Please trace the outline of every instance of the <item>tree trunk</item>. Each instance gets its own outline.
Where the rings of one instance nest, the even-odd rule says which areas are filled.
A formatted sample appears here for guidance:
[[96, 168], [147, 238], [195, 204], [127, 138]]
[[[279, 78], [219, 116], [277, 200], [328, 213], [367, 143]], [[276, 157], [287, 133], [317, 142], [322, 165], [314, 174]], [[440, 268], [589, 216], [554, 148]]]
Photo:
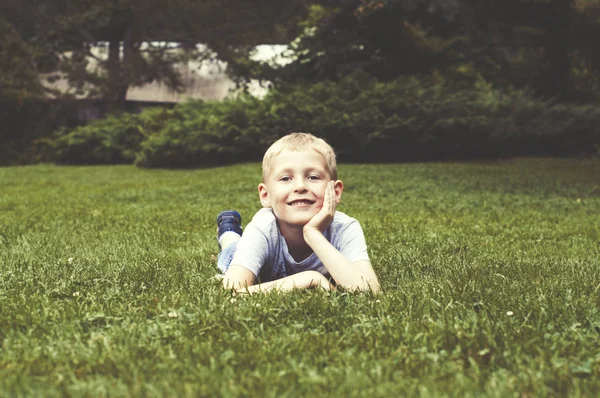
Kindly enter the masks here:
[[124, 100], [122, 104], [120, 100], [120, 89], [122, 77], [120, 47], [121, 41], [117, 38], [112, 38], [109, 43], [107, 67], [108, 75], [108, 79], [107, 90], [105, 94], [105, 98], [108, 102], [109, 112], [118, 112], [123, 110]]
[[121, 109], [124, 109], [128, 89], [132, 81], [133, 65], [132, 66], [133, 52], [135, 51], [132, 32], [132, 28], [128, 26], [125, 31], [123, 39], [123, 55], [121, 67], [121, 79], [117, 94], [117, 100], [120, 105]]
[[572, 0], [553, 0], [551, 16], [553, 28], [549, 33], [549, 42], [546, 48], [547, 59], [549, 64], [546, 71], [545, 82], [545, 93], [551, 96], [564, 98], [569, 96], [570, 92], [570, 71], [569, 42], [572, 8]]
[[[105, 99], [109, 102], [109, 108], [111, 112], [120, 112], [124, 110], [127, 93], [132, 77], [132, 64], [133, 54], [135, 50], [131, 29], [127, 27], [123, 35], [123, 41], [115, 37], [109, 41], [109, 46], [107, 67], [108, 71], [108, 88]], [[123, 51], [121, 57], [121, 42], [123, 45]]]

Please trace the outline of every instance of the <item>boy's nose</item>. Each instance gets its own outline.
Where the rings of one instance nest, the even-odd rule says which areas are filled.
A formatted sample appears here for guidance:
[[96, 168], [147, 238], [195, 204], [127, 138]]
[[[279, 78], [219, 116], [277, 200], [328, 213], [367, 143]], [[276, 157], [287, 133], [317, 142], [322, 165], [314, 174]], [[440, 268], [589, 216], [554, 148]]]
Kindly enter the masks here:
[[298, 191], [303, 191], [306, 189], [305, 180], [302, 178], [297, 178], [295, 181], [295, 190]]

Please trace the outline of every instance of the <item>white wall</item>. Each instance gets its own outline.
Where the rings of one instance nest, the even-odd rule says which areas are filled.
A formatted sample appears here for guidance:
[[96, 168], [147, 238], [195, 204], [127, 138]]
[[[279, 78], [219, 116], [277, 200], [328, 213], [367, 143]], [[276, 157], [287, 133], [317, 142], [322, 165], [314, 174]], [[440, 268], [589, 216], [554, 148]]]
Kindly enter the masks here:
[[[208, 100], [222, 100], [235, 89], [235, 84], [225, 73], [227, 64], [219, 61], [206, 61], [201, 63], [193, 61], [175, 66], [182, 74], [184, 89], [181, 93], [170, 91], [167, 86], [155, 82], [139, 87], [130, 87], [127, 94], [127, 100], [161, 102], [180, 102], [190, 98]], [[267, 62], [272, 62], [283, 64], [290, 61], [283, 60], [279, 55], [288, 47], [279, 45], [265, 45], [257, 47], [252, 59]], [[77, 98], [90, 98], [87, 94], [77, 95], [64, 78], [51, 83], [46, 80], [50, 74], [39, 76], [43, 84], [47, 87], [58, 91], [64, 94], [71, 93]], [[252, 94], [261, 97], [268, 91], [256, 81], [252, 81], [249, 89]], [[94, 71], [98, 69], [97, 61], [90, 57], [88, 67], [88, 71]], [[95, 55], [102, 57], [102, 51], [94, 51]], [[62, 56], [69, 57], [69, 53]]]

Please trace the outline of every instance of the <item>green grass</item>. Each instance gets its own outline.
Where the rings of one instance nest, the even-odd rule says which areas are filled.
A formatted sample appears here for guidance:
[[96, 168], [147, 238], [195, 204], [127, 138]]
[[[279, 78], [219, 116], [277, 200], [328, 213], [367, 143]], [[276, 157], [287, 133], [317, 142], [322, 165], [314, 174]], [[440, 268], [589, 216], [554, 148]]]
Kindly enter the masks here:
[[365, 165], [342, 165], [339, 172], [346, 186], [340, 209], [362, 221], [372, 260], [385, 292], [381, 295], [310, 291], [235, 298], [216, 283], [214, 217], [223, 208], [236, 208], [248, 221], [259, 206], [256, 187], [261, 175], [259, 164], [181, 171], [137, 169], [133, 167], [59, 167], [46, 165], [0, 169], [0, 395], [147, 396], [417, 396], [597, 396], [600, 392], [600, 158], [577, 160], [553, 159], [520, 159], [497, 163]]

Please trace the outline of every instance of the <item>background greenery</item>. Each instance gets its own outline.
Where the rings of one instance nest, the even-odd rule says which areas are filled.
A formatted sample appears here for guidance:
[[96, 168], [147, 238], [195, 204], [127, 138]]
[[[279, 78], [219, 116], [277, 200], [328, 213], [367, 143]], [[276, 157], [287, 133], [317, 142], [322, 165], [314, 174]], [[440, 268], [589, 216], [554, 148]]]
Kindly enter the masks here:
[[190, 167], [260, 160], [265, 150], [275, 139], [292, 131], [311, 131], [329, 142], [343, 161], [378, 161], [491, 158], [530, 155], [574, 156], [596, 154], [600, 144], [600, 108], [592, 105], [562, 104], [556, 101], [536, 99], [528, 90], [496, 90], [482, 81], [452, 81], [439, 76], [428, 78], [401, 78], [385, 83], [379, 82], [363, 73], [356, 73], [336, 82], [324, 82], [271, 91], [262, 101], [248, 96], [221, 102], [190, 102], [179, 105], [172, 110], [150, 109], [136, 116], [129, 114], [107, 118], [73, 130], [63, 130], [47, 141], [51, 157], [60, 163], [75, 164], [134, 163], [147, 167]]
[[[0, 76], [0, 130], [0, 165], [53, 160], [62, 163], [131, 163], [145, 166], [186, 167], [256, 159], [267, 141], [290, 131], [305, 130], [321, 133], [334, 142], [346, 160], [359, 161], [382, 157], [391, 161], [531, 155], [573, 155], [594, 153], [598, 144], [599, 56], [593, 37], [600, 37], [600, 2], [596, 0], [328, 0], [261, 1], [241, 0], [192, 2], [185, 0], [121, 0], [108, 2], [52, 0], [4, 0], [0, 5]], [[226, 71], [242, 90], [254, 78], [276, 88], [263, 105], [245, 97], [222, 104], [184, 105], [166, 116], [174, 119], [147, 126], [154, 113], [133, 125], [135, 118], [113, 116], [128, 110], [127, 91], [154, 81], [177, 91], [184, 88], [179, 66], [216, 61], [227, 61]], [[83, 99], [98, 101], [97, 112], [110, 111], [109, 120], [73, 131], [73, 123], [58, 108], [68, 100], [73, 107], [67, 115], [77, 115], [77, 104]], [[279, 44], [287, 46], [282, 59], [263, 62], [250, 59], [258, 44]], [[42, 84], [61, 78], [69, 83], [68, 93], [50, 89]], [[66, 129], [50, 151], [40, 143], [62, 127]]]
[[600, 192], [598, 159], [567, 160], [531, 158], [492, 162], [367, 165], [342, 165], [339, 172], [346, 186], [340, 210], [358, 218], [364, 227], [372, 261], [385, 291], [380, 296], [309, 291], [280, 295], [236, 297], [221, 289], [215, 279], [214, 216], [225, 207], [239, 209], [247, 223], [258, 207], [255, 187], [260, 179], [259, 163], [197, 170], [149, 170], [128, 166], [62, 167], [49, 165], [0, 168], [0, 391], [7, 395], [144, 396], [396, 396], [400, 395], [471, 396], [596, 396], [600, 391]]

